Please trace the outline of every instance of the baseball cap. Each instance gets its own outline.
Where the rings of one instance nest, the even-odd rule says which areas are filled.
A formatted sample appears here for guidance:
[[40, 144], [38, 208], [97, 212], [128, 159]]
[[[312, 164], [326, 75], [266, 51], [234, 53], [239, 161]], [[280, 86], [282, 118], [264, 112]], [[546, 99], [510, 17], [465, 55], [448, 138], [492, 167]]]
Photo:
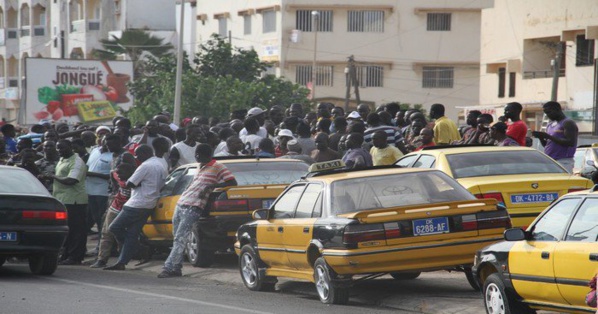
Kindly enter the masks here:
[[361, 118], [360, 114], [356, 111], [352, 111], [347, 117], [347, 119], [361, 119]]
[[278, 137], [289, 137], [294, 139], [294, 137], [291, 131], [287, 129], [281, 129], [278, 133]]
[[253, 107], [255, 108], [251, 108], [247, 113], [247, 117], [250, 117], [259, 115], [263, 113], [265, 111], [258, 107]]
[[297, 140], [293, 139], [287, 142], [287, 147], [289, 151], [297, 152], [301, 152], [301, 146]]
[[109, 127], [105, 126], [100, 126], [96, 128], [95, 132], [96, 134], [103, 130], [109, 132], [107, 133], [112, 133], [111, 129]]

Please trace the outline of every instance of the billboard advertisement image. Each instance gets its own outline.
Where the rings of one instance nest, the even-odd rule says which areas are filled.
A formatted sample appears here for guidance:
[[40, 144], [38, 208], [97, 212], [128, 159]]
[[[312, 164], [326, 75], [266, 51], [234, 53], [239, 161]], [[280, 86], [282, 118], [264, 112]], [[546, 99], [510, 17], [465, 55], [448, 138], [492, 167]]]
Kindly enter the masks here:
[[131, 61], [72, 60], [60, 59], [26, 58], [26, 82], [25, 105], [20, 108], [24, 110], [25, 124], [36, 124], [42, 121], [64, 122], [72, 124], [79, 122], [89, 124], [110, 120], [132, 106], [133, 101], [126, 85], [133, 79], [133, 65]]

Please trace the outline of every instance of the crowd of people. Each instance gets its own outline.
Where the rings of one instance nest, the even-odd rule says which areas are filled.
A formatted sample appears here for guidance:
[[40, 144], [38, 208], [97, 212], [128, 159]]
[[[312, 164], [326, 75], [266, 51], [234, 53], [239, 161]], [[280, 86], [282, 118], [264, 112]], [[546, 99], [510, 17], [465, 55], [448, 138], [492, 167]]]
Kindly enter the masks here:
[[[274, 106], [267, 110], [257, 107], [232, 112], [228, 121], [221, 121], [215, 117], [198, 116], [184, 119], [179, 127], [173, 123], [168, 112], [159, 113], [144, 124], [133, 126], [129, 118], [115, 117], [110, 126], [97, 126], [42, 123], [31, 127], [18, 137], [16, 127], [10, 124], [2, 124], [0, 142], [0, 164], [22, 167], [39, 179], [52, 195], [65, 204], [68, 212], [69, 232], [59, 262], [64, 265], [80, 265], [87, 256], [94, 256], [90, 266], [110, 270], [123, 270], [137, 249], [141, 229], [155, 206], [168, 173], [181, 165], [199, 162], [202, 170], [197, 174], [219, 179], [209, 186], [204, 182], [190, 185], [177, 208], [175, 230], [183, 230], [175, 237], [174, 254], [167, 261], [163, 278], [180, 274], [182, 239], [189, 229], [187, 217], [193, 217], [188, 208], [202, 207], [203, 190], [235, 183], [233, 177], [217, 164], [211, 162], [213, 156], [254, 156], [258, 158], [289, 158], [311, 163], [342, 159], [347, 168], [354, 169], [393, 164], [405, 154], [431, 146], [481, 144], [504, 146], [522, 146], [529, 143], [527, 126], [520, 118], [522, 106], [514, 101], [506, 106], [502, 117], [495, 124], [493, 116], [474, 110], [468, 112], [466, 119], [467, 127], [460, 129], [446, 115], [443, 104], [433, 104], [428, 117], [418, 109], [402, 110], [398, 103], [382, 105], [373, 111], [368, 105], [360, 104], [355, 111], [345, 113], [344, 109], [329, 103], [319, 103], [315, 111], [305, 112], [302, 104], [292, 104], [288, 107]], [[544, 132], [532, 132], [546, 148], [546, 152], [570, 170], [577, 141], [577, 125], [565, 117], [558, 102], [549, 102], [544, 105], [545, 114], [553, 121]], [[87, 235], [95, 224], [100, 234], [94, 250], [86, 252]], [[108, 258], [117, 247], [119, 252], [118, 262], [107, 266]]]

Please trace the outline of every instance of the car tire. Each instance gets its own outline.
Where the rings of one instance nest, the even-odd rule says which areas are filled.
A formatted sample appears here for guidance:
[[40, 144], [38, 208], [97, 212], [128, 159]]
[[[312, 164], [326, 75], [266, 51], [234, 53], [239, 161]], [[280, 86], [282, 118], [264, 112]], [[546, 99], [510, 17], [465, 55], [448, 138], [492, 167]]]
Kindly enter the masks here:
[[32, 273], [36, 275], [49, 275], [53, 274], [56, 270], [58, 265], [58, 254], [50, 253], [51, 254], [38, 255], [29, 257], [29, 267]]
[[349, 288], [335, 286], [332, 280], [336, 275], [332, 269], [327, 264], [323, 257], [319, 257], [314, 264], [314, 280], [320, 300], [325, 304], [336, 304], [343, 305], [348, 303], [349, 297]]
[[476, 279], [473, 274], [471, 268], [468, 267], [464, 269], [464, 272], [467, 280], [470, 285], [474, 290], [475, 291], [479, 291], [481, 290]]
[[260, 274], [259, 267], [262, 263], [251, 245], [247, 244], [242, 247], [239, 257], [239, 268], [241, 277], [244, 284], [249, 290], [256, 291], [273, 291], [275, 286], [276, 281], [275, 277], [264, 277]]
[[185, 252], [188, 260], [194, 267], [198, 267], [205, 268], [209, 267], [213, 264], [215, 251], [211, 250], [202, 249], [199, 244], [200, 236], [198, 231], [195, 226], [190, 234]]
[[398, 280], [412, 280], [418, 278], [421, 274], [421, 272], [404, 272], [396, 273], [398, 272], [394, 272], [389, 274], [395, 279]]
[[487, 277], [484, 283], [484, 288], [483, 292], [484, 300], [484, 304], [487, 313], [521, 314], [531, 314], [536, 312], [520, 302], [513, 296], [505, 290], [504, 284], [498, 273], [494, 273]]

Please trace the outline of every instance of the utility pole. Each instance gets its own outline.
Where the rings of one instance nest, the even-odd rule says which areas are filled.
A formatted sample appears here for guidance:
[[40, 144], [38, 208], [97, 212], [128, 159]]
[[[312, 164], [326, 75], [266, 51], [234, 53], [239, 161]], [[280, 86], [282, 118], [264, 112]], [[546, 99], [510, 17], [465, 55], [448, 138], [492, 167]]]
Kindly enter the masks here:
[[356, 68], [354, 60], [353, 60], [350, 72], [352, 79], [352, 83], [354, 87], [354, 91], [356, 99], [356, 102], [357, 106], [359, 105], [361, 101], [360, 102], [359, 86], [359, 82], [357, 78]]
[[319, 11], [315, 10], [311, 12], [313, 18], [312, 23], [312, 27], [314, 31], [314, 50], [313, 54], [312, 73], [312, 79], [311, 77], [312, 83], [312, 88], [311, 92], [312, 100], [315, 100], [316, 94], [315, 95], [316, 89], [316, 74], [317, 52], [317, 39], [319, 24]]
[[556, 46], [557, 50], [556, 55], [554, 60], [553, 58], [553, 76], [551, 96], [551, 101], [557, 101], [558, 87], [560, 72], [560, 67], [562, 58], [564, 42], [558, 42]]
[[173, 123], [178, 125], [180, 121], [181, 104], [182, 84], [182, 69], [183, 71], [182, 63], [184, 55], [183, 52], [183, 39], [184, 29], [185, 1], [181, 0], [180, 16], [179, 37], [178, 45], [177, 62], [175, 88], [174, 112], [173, 117]]
[[352, 81], [351, 70], [353, 66], [353, 55], [352, 55], [348, 57], [348, 63], [345, 69], [346, 83], [346, 92], [344, 110], [346, 112], [348, 111], [350, 99], [350, 92], [352, 84]]

